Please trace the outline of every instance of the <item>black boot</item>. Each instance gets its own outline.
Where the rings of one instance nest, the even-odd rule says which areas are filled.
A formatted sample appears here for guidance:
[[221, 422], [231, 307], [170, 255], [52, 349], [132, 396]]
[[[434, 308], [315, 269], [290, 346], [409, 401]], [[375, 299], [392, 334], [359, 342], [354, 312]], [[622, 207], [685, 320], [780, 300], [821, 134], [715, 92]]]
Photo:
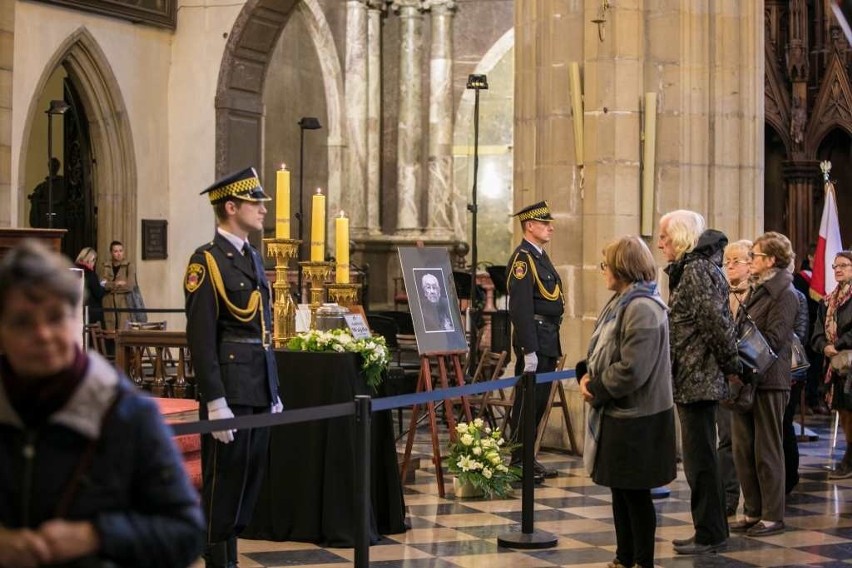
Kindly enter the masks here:
[[219, 541], [221, 542], [209, 543], [206, 545], [203, 557], [205, 564], [205, 568], [228, 568], [228, 550], [227, 541]]
[[238, 562], [237, 537], [234, 536], [229, 538], [227, 542], [227, 568], [238, 568]]

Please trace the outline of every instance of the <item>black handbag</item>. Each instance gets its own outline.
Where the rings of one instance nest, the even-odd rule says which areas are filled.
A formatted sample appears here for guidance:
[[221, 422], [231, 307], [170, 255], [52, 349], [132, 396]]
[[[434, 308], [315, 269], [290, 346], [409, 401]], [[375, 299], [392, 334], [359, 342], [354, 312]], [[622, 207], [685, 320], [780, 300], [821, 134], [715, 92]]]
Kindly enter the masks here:
[[775, 353], [746, 310], [745, 306], [741, 304], [741, 308], [745, 314], [745, 318], [738, 327], [737, 347], [740, 361], [759, 375], [763, 375], [778, 358]]
[[721, 404], [733, 411], [741, 413], [746, 413], [752, 411], [759, 378], [756, 377], [752, 382], [741, 385], [739, 388], [731, 388], [730, 398], [721, 401]]
[[793, 374], [801, 374], [808, 370], [810, 366], [810, 362], [805, 349], [797, 335], [793, 332], [791, 343], [791, 370]]

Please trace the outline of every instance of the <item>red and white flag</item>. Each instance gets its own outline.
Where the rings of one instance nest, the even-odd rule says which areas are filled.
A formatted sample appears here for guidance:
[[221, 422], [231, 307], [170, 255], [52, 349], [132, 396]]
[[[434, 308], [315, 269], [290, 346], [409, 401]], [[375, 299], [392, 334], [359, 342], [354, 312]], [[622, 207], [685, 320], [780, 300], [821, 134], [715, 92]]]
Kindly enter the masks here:
[[825, 184], [825, 201], [820, 226], [813, 267], [813, 273], [810, 285], [810, 294], [813, 299], [820, 300], [835, 289], [837, 284], [831, 266], [835, 259], [837, 252], [843, 250], [841, 239], [834, 187], [830, 180], [826, 179]]

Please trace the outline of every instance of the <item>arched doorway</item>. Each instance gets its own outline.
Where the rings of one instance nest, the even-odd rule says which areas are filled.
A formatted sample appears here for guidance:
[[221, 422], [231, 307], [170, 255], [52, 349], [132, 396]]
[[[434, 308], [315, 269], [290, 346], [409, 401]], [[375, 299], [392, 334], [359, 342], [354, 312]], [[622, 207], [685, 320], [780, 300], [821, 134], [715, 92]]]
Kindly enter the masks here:
[[[832, 163], [831, 178], [835, 183], [835, 187], [842, 242], [845, 248], [852, 246], [852, 223], [848, 222], [852, 217], [852, 137], [849, 132], [839, 128], [835, 128], [828, 133], [818, 147], [817, 156], [819, 160], [828, 160]], [[823, 196], [822, 187], [818, 192], [819, 202], [815, 210], [816, 215], [821, 215], [823, 204]], [[815, 226], [819, 226], [819, 221], [817, 217]]]
[[135, 229], [137, 180], [132, 138], [126, 111], [119, 87], [106, 56], [88, 30], [80, 28], [65, 40], [45, 67], [42, 77], [36, 86], [27, 114], [19, 163], [19, 219], [29, 220], [30, 202], [27, 198], [35, 184], [46, 176], [47, 156], [45, 111], [50, 100], [64, 99], [72, 108], [61, 119], [53, 121], [54, 151], [63, 164], [63, 182], [77, 197], [69, 201], [69, 212], [85, 220], [83, 227], [75, 227], [63, 245], [63, 251], [74, 257], [82, 246], [95, 246], [103, 260], [109, 242], [114, 239], [123, 241], [128, 249], [136, 250], [136, 233]]

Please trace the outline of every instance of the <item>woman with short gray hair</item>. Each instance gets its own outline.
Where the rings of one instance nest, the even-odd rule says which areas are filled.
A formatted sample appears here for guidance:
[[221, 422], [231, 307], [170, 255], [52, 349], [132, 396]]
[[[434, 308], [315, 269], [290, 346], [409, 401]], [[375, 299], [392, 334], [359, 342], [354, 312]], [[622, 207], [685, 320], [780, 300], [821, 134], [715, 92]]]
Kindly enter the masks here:
[[725, 504], [719, 475], [716, 435], [716, 411], [719, 401], [728, 397], [727, 380], [735, 380], [741, 371], [736, 345], [733, 320], [727, 306], [728, 284], [720, 268], [723, 251], [728, 241], [724, 234], [715, 230], [704, 230], [704, 218], [694, 211], [679, 210], [664, 215], [660, 221], [658, 246], [670, 263], [665, 270], [669, 277], [669, 314], [671, 345], [673, 392], [681, 425], [684, 470], [691, 492], [691, 510], [695, 532], [694, 536], [673, 541], [675, 550], [679, 554], [705, 554], [715, 552], [725, 546], [728, 534]]

